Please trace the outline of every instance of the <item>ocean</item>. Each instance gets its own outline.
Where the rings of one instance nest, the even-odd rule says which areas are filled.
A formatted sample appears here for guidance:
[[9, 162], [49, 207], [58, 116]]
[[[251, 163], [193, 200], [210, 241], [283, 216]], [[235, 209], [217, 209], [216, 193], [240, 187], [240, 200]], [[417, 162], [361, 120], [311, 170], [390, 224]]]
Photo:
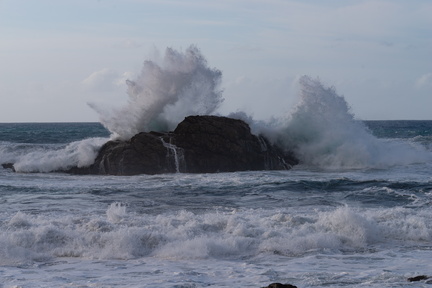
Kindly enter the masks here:
[[[409, 162], [405, 157], [419, 151], [430, 156], [432, 149], [432, 121], [364, 121], [365, 128], [376, 142], [393, 149], [398, 147], [393, 157], [404, 160], [396, 164], [392, 162], [386, 167], [325, 168], [302, 164], [289, 171], [269, 171], [204, 174], [187, 174], [143, 175], [126, 177], [110, 176], [82, 176], [46, 172], [44, 167], [39, 171], [13, 173], [11, 169], [0, 169], [0, 287], [264, 287], [273, 282], [290, 283], [300, 287], [413, 287], [406, 278], [418, 275], [432, 275], [432, 162], [430, 157]], [[49, 162], [64, 163], [67, 153], [70, 157], [80, 144], [109, 137], [109, 133], [100, 123], [0, 123], [0, 162], [4, 163], [23, 157], [23, 171]], [[415, 287], [427, 287], [431, 284], [416, 282]], [[400, 154], [401, 147], [408, 149], [407, 155]]]
[[[75, 166], [87, 166], [93, 162], [101, 145], [112, 138], [127, 138], [136, 131], [172, 126], [179, 119], [190, 113], [188, 103], [201, 103], [195, 90], [183, 94], [187, 98], [181, 106], [166, 98], [162, 104], [158, 95], [139, 112], [140, 94], [162, 89], [144, 89], [147, 84], [136, 81], [131, 84], [129, 106], [101, 115], [101, 123], [0, 123], [0, 163], [13, 163], [15, 170], [0, 167], [0, 287], [152, 287], [181, 288], [204, 287], [264, 287], [275, 282], [292, 284], [300, 288], [311, 287], [430, 287], [432, 279], [411, 283], [406, 278], [432, 274], [432, 121], [362, 121], [355, 118], [344, 98], [317, 80], [302, 78], [299, 102], [286, 116], [267, 122], [255, 121], [244, 113], [235, 113], [229, 116], [241, 118], [248, 122], [253, 132], [263, 134], [274, 143], [295, 152], [301, 163], [288, 171], [248, 171], [228, 173], [200, 174], [175, 173], [171, 174], [127, 176], [73, 175], [57, 172]], [[209, 73], [198, 64], [200, 81]], [[206, 98], [219, 97], [217, 93], [204, 94]], [[206, 88], [210, 85], [194, 85], [193, 89]], [[213, 70], [209, 78], [221, 76]], [[196, 109], [194, 113], [214, 111]]]

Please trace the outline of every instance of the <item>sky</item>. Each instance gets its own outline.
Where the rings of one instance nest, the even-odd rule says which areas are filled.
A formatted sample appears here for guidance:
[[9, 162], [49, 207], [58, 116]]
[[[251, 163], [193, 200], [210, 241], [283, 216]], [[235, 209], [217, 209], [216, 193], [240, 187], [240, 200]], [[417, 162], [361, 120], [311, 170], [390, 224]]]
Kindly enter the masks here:
[[169, 47], [182, 51], [195, 44], [211, 66], [222, 71], [223, 103], [219, 110], [221, 114], [243, 111], [262, 121], [288, 113], [298, 101], [298, 79], [303, 75], [319, 78], [325, 85], [334, 86], [337, 92], [344, 96], [356, 118], [361, 120], [432, 119], [432, 0], [377, 0], [373, 1], [341, 0], [141, 0], [0, 0], [0, 122], [96, 122], [99, 116], [87, 103], [101, 103], [115, 107], [124, 105], [128, 100], [125, 81], [138, 75], [145, 60], [151, 59], [152, 55]]

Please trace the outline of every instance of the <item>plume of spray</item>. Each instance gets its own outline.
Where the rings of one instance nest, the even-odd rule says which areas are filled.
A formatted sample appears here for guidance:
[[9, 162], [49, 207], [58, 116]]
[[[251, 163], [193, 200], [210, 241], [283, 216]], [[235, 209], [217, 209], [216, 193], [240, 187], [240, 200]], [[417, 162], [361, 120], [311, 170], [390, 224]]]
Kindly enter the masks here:
[[140, 132], [149, 131], [170, 131], [185, 117], [191, 115], [207, 115], [212, 113], [219, 107], [223, 100], [222, 91], [219, 87], [222, 75], [221, 71], [208, 67], [207, 62], [197, 47], [192, 45], [182, 52], [167, 47], [163, 58], [158, 60], [148, 60], [144, 62], [141, 72], [136, 79], [126, 81], [128, 87], [127, 92], [129, 98], [126, 105], [118, 109], [104, 109], [94, 104], [88, 104], [99, 113], [101, 123], [118, 138], [127, 139]]
[[356, 120], [344, 97], [337, 94], [333, 87], [325, 87], [318, 79], [314, 79], [308, 76], [302, 76], [299, 81], [300, 87], [300, 100], [285, 122], [273, 128], [271, 136], [278, 145], [294, 152], [303, 164], [319, 168], [332, 169], [384, 168], [389, 166], [421, 163], [432, 160], [431, 153], [421, 147], [414, 147], [406, 142], [388, 141], [374, 137], [363, 122]]

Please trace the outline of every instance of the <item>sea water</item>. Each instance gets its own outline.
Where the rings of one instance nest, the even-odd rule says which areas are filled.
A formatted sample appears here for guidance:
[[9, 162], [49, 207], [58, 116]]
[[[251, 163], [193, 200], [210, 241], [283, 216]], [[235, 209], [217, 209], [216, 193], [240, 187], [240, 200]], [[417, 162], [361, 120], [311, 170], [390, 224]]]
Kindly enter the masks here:
[[[421, 275], [432, 275], [432, 121], [362, 121], [355, 119], [343, 97], [313, 78], [302, 77], [299, 103], [285, 119], [270, 123], [256, 122], [242, 113], [231, 114], [248, 121], [254, 133], [261, 133], [276, 144], [295, 152], [302, 163], [287, 171], [251, 171], [209, 174], [188, 174], [182, 173], [129, 176], [73, 175], [57, 172], [74, 166], [85, 166], [91, 164], [102, 144], [113, 138], [126, 138], [131, 131], [157, 127], [170, 127], [172, 121], [187, 112], [175, 97], [165, 103], [137, 100], [146, 91], [157, 91], [141, 80], [131, 86], [143, 85], [132, 93], [136, 114], [152, 111], [154, 118], [138, 117], [126, 119], [134, 129], [121, 130], [127, 122], [115, 123], [122, 108], [103, 115], [101, 123], [0, 123], [0, 163], [14, 163], [15, 170], [0, 167], [0, 287], [263, 287], [275, 282], [290, 283], [299, 287], [429, 287], [431, 283], [426, 280], [410, 284], [406, 278]], [[197, 73], [200, 82], [193, 87], [208, 88], [205, 76], [219, 78], [218, 72], [206, 70], [201, 58], [196, 55], [177, 55], [172, 50], [168, 55], [182, 58], [158, 68], [163, 79], [176, 74], [170, 70], [178, 60]], [[212, 113], [220, 101], [218, 93], [208, 93], [215, 101], [203, 101], [216, 105], [204, 112]], [[137, 113], [138, 102], [145, 103], [145, 109]], [[197, 96], [183, 91], [183, 97]], [[156, 65], [147, 63], [147, 71]]]

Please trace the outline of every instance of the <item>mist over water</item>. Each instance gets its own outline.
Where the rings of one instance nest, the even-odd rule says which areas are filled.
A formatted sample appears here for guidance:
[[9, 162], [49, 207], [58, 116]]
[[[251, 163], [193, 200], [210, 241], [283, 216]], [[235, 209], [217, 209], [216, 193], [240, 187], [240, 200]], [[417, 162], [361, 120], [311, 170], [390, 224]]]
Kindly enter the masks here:
[[171, 48], [167, 48], [162, 59], [148, 60], [144, 62], [141, 72], [136, 79], [127, 81], [128, 103], [123, 107], [119, 108], [105, 109], [94, 104], [89, 105], [99, 113], [101, 123], [116, 136], [126, 140], [139, 132], [150, 131], [168, 131], [174, 129], [183, 118], [190, 115], [207, 115], [215, 112], [222, 102], [222, 91], [219, 87], [222, 75], [221, 71], [209, 67], [206, 60], [197, 47], [191, 46], [182, 53]]

